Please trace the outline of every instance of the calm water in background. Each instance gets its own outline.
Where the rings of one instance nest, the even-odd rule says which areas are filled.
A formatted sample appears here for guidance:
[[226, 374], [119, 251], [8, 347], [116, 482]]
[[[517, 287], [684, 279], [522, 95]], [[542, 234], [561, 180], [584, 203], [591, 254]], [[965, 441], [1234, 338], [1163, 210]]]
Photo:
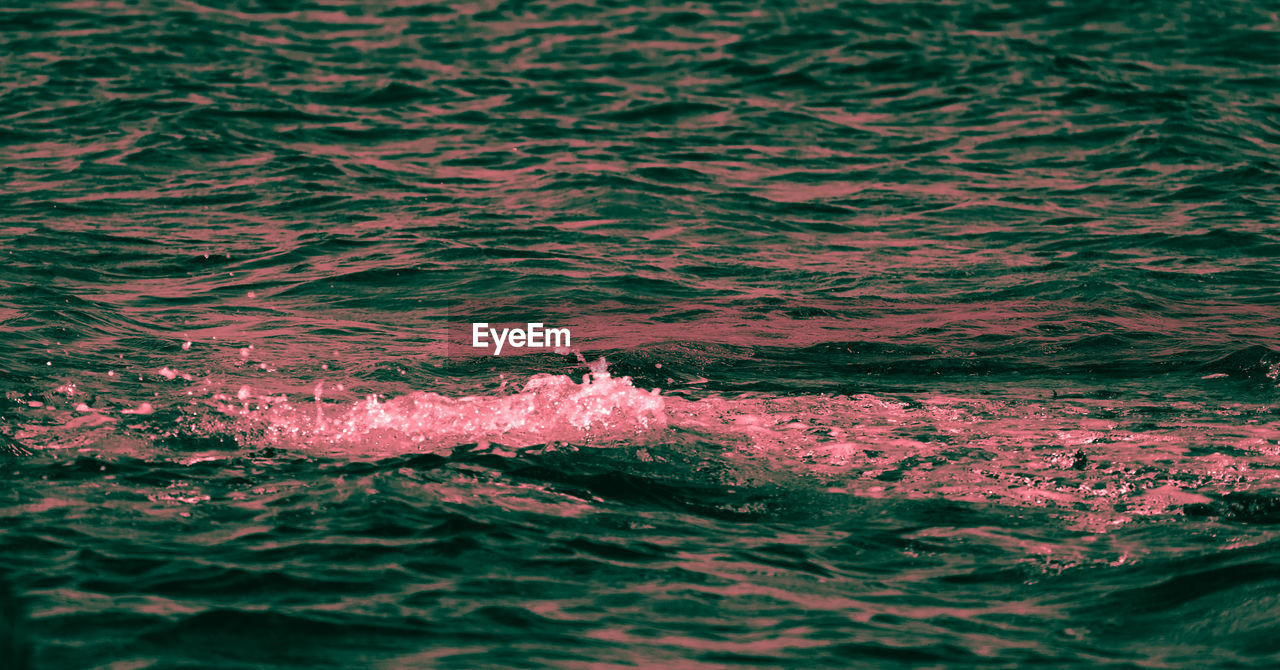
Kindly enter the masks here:
[[[26, 604], [37, 667], [855, 666], [1248, 667], [1280, 664], [1280, 411], [1280, 215], [1280, 17], [1269, 3], [517, 2], [8, 2], [0, 11], [0, 481], [0, 569]], [[569, 322], [594, 377], [575, 355], [475, 356], [445, 344], [444, 328], [472, 317]]]

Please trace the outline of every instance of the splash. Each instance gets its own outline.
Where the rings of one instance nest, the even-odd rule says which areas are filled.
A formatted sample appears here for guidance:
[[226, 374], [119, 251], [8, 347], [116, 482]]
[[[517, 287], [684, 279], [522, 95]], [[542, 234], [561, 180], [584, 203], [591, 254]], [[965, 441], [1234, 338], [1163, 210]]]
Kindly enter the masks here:
[[578, 384], [566, 375], [535, 374], [517, 393], [452, 397], [422, 390], [383, 401], [375, 394], [338, 411], [322, 403], [322, 387], [317, 384], [314, 410], [279, 401], [260, 410], [226, 406], [223, 411], [244, 415], [258, 414], [267, 421], [266, 438], [277, 443], [355, 453], [379, 454], [446, 449], [464, 444], [495, 443], [514, 448], [556, 443], [599, 444], [627, 441], [667, 426], [665, 402], [658, 389], [647, 391], [636, 388], [628, 377], [614, 378], [608, 373], [604, 359], [598, 360]]
[[141, 387], [152, 398], [96, 399], [88, 390], [70, 382], [43, 394], [6, 393], [10, 405], [0, 427], [0, 456], [21, 457], [43, 452], [101, 450], [147, 458], [169, 458], [177, 445], [183, 463], [227, 457], [229, 450], [276, 448], [289, 452], [354, 460], [449, 450], [479, 443], [494, 453], [564, 445], [632, 448], [639, 463], [693, 463], [691, 472], [723, 472], [725, 483], [761, 479], [862, 498], [941, 499], [967, 503], [1049, 508], [1082, 518], [1082, 525], [1095, 530], [1147, 516], [1182, 513], [1244, 515], [1226, 497], [1246, 494], [1279, 499], [1280, 415], [1271, 403], [1210, 401], [1192, 389], [1180, 396], [1142, 394], [1141, 389], [1053, 391], [1009, 388], [997, 395], [955, 397], [940, 393], [775, 396], [771, 394], [697, 397], [680, 388], [665, 395], [636, 387], [629, 377], [613, 377], [601, 357], [579, 381], [564, 375], [537, 374], [515, 389], [506, 384], [492, 392], [469, 396], [417, 391], [394, 397], [372, 395], [356, 401], [339, 383], [310, 380], [311, 394], [300, 383], [284, 389], [268, 380], [205, 378], [195, 383], [174, 368], [158, 368], [157, 383]]

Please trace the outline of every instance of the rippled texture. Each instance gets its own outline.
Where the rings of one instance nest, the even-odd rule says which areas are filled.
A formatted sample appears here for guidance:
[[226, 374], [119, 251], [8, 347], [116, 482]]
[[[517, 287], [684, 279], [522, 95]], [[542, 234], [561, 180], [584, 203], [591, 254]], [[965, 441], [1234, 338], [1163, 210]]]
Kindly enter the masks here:
[[[878, 666], [1251, 667], [1279, 665], [1280, 269], [1280, 17], [1265, 3], [551, 2], [85, 2], [0, 6], [0, 520], [0, 574], [0, 665], [46, 667]], [[576, 357], [547, 351], [481, 356], [453, 336], [474, 320], [572, 325]]]

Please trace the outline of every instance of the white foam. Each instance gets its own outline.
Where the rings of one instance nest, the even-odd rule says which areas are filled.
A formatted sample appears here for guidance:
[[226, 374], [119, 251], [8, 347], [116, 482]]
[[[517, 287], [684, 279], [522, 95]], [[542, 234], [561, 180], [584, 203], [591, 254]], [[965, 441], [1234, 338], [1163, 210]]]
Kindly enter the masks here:
[[[490, 442], [516, 448], [560, 442], [596, 444], [626, 440], [667, 426], [664, 398], [660, 393], [636, 388], [628, 377], [614, 378], [608, 374], [602, 358], [580, 384], [563, 375], [536, 374], [516, 393], [454, 397], [420, 391], [385, 400], [373, 395], [344, 408], [321, 403], [322, 384], [315, 388], [315, 412], [283, 403], [264, 411], [270, 437], [303, 447], [344, 448], [378, 453], [449, 448], [460, 445]], [[223, 411], [238, 411], [228, 406]]]

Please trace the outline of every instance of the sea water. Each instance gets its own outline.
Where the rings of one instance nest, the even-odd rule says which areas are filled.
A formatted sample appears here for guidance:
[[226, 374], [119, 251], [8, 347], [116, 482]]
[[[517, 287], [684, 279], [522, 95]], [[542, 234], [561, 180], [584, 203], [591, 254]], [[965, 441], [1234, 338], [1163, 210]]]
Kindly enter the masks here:
[[[1280, 17], [1268, 3], [942, 2], [718, 2], [82, 0], [0, 7], [0, 576], [0, 664], [43, 668], [666, 667], [1269, 667], [1280, 663], [1280, 270], [1280, 55]], [[465, 337], [475, 323], [566, 327], [571, 346], [477, 351]]]

